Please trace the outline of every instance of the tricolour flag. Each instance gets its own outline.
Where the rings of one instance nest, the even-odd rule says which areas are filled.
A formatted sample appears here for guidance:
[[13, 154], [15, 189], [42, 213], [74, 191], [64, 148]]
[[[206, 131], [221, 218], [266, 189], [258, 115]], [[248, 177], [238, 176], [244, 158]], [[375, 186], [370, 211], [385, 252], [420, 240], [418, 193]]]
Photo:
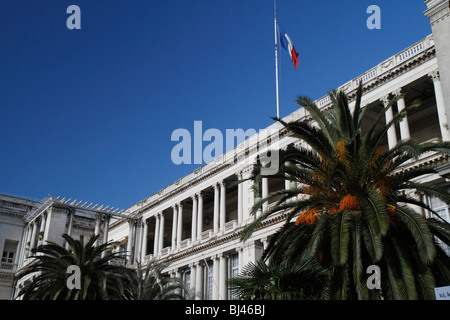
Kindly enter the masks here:
[[294, 64], [295, 69], [297, 69], [299, 62], [298, 58], [299, 54], [296, 51], [292, 41], [291, 40], [287, 33], [285, 33], [278, 25], [278, 27], [280, 34], [280, 40], [281, 46], [289, 52], [291, 59]]

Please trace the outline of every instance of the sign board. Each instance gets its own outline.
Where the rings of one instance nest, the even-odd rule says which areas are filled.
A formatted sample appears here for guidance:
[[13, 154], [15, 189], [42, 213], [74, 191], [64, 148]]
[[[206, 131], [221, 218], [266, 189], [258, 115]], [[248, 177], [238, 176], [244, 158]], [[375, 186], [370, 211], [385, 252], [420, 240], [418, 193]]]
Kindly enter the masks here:
[[450, 300], [450, 286], [445, 286], [447, 287], [439, 287], [434, 289], [435, 291], [436, 300]]

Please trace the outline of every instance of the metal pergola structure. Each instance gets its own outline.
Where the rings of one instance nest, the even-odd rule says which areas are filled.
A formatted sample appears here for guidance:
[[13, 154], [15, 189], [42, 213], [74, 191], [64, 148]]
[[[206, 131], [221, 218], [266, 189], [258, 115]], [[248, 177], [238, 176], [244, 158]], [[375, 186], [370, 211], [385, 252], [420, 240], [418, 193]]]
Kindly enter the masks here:
[[96, 215], [106, 215], [119, 218], [128, 219], [132, 219], [133, 217], [130, 212], [124, 209], [121, 209], [108, 206], [91, 203], [75, 200], [57, 197], [56, 198], [50, 195], [43, 199], [38, 206], [34, 207], [33, 210], [24, 216], [24, 220], [28, 223], [32, 221], [37, 217], [43, 212], [53, 205], [57, 205], [59, 207], [67, 208], [87, 212], [92, 213]]

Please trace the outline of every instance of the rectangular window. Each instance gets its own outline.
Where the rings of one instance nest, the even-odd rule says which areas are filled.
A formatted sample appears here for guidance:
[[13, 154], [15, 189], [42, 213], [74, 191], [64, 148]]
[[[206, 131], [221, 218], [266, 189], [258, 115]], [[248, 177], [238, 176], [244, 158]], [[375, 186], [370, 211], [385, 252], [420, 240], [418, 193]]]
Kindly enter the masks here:
[[212, 300], [213, 288], [213, 281], [214, 283], [213, 274], [213, 261], [209, 261], [207, 264], [207, 272], [206, 295], [206, 299], [208, 300]]
[[12, 252], [4, 251], [2, 257], [2, 262], [11, 263], [13, 263], [14, 259], [14, 252]]
[[5, 240], [4, 245], [3, 254], [2, 252], [1, 262], [8, 263], [14, 263], [14, 259], [18, 244], [18, 242], [16, 241]]
[[[237, 277], [239, 273], [239, 254], [237, 253], [235, 253], [230, 255], [230, 278]], [[237, 299], [237, 295], [231, 290], [230, 289], [229, 295], [233, 301]]]
[[[442, 200], [436, 197], [432, 196], [433, 197], [429, 197], [429, 202], [430, 206], [439, 216], [440, 217], [448, 222], [450, 222], [450, 207], [445, 204]], [[450, 246], [449, 246], [441, 241], [437, 240], [438, 243], [447, 254], [448, 255], [450, 255]], [[432, 213], [430, 213], [432, 217], [441, 220]]]

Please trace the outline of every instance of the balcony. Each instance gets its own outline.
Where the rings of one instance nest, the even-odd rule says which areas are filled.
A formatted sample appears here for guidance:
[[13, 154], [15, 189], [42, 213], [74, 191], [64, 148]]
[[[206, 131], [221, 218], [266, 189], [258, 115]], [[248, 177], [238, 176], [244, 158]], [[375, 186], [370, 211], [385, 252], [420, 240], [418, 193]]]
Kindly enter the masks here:
[[236, 229], [238, 225], [238, 221], [237, 220], [233, 220], [228, 222], [224, 225], [224, 233], [227, 233], [232, 231]]
[[[434, 40], [433, 35], [430, 35], [404, 50], [384, 61], [368, 71], [352, 80], [339, 87], [337, 91], [343, 91], [349, 94], [356, 91], [360, 82], [367, 86], [378, 78], [392, 73], [397, 68], [404, 64], [412, 61], [421, 54], [434, 47]], [[331, 100], [328, 94], [316, 101], [317, 105], [321, 108], [325, 107], [331, 104]]]
[[2, 262], [0, 262], [0, 272], [10, 272], [14, 273], [16, 271], [17, 265], [16, 263]]

